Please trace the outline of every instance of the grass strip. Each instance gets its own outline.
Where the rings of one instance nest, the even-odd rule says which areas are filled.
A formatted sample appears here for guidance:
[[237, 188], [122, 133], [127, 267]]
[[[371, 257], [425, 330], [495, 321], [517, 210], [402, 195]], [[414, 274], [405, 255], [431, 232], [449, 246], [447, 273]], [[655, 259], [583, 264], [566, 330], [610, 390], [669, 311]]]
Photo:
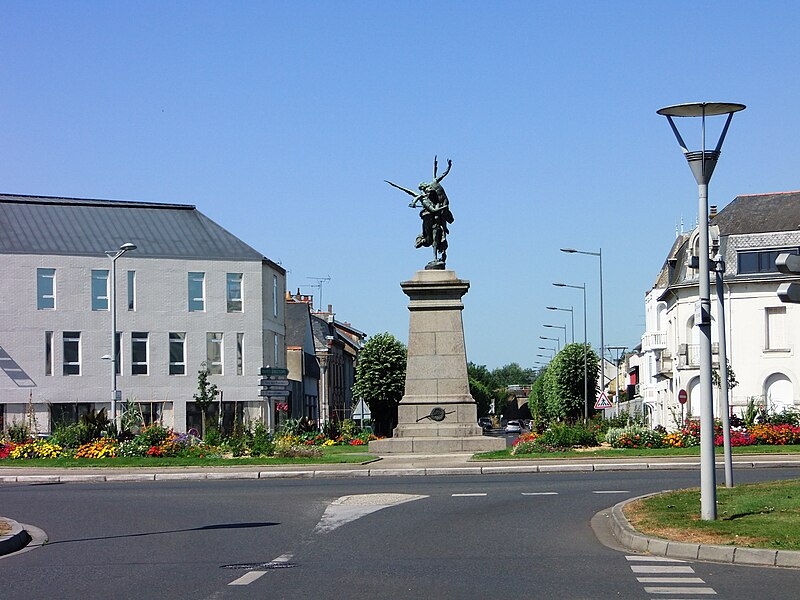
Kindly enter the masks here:
[[679, 490], [642, 499], [626, 505], [625, 514], [633, 527], [645, 535], [684, 542], [788, 550], [800, 550], [800, 479], [743, 485], [732, 488], [718, 487], [717, 492], [718, 518], [714, 521], [704, 521], [700, 519], [700, 489]]

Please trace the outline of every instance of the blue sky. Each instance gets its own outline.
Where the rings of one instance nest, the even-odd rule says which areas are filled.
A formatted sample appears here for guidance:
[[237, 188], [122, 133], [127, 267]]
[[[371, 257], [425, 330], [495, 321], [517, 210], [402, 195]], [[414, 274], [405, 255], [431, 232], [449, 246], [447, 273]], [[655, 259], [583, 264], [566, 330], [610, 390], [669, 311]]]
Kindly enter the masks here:
[[[658, 107], [692, 101], [742, 102], [749, 108], [735, 116], [710, 188], [710, 203], [723, 207], [737, 195], [796, 190], [800, 126], [797, 28], [800, 4], [793, 2], [277, 2], [23, 2], [0, 0], [0, 192], [190, 204], [287, 269], [288, 287], [319, 295], [314, 277], [325, 277], [322, 302], [333, 304], [337, 317], [370, 334], [388, 331], [407, 341], [407, 299], [398, 286], [429, 260], [429, 251], [412, 247], [421, 223], [405, 195], [383, 183], [386, 178], [411, 188], [430, 177], [433, 157], [454, 162], [445, 184], [454, 216], [447, 265], [472, 284], [463, 311], [469, 360], [494, 368], [513, 361], [529, 367], [554, 331], [543, 324], [569, 325], [569, 313], [546, 311], [547, 304], [575, 308], [577, 339], [582, 337], [581, 291], [552, 287], [554, 281], [587, 286], [589, 342], [599, 346], [598, 261], [595, 257], [561, 254], [560, 246], [603, 252], [606, 345], [636, 346], [644, 328], [643, 297], [654, 281], [682, 219], [689, 230], [697, 218], [697, 186]], [[682, 119], [686, 142], [699, 149], [698, 124]]]

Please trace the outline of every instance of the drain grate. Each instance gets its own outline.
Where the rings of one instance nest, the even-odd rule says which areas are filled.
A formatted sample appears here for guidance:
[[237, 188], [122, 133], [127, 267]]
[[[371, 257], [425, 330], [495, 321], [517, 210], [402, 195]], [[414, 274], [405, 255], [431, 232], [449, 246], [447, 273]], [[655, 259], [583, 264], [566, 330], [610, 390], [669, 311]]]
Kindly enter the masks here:
[[286, 568], [291, 568], [297, 566], [293, 563], [279, 561], [281, 562], [269, 561], [271, 562], [259, 563], [248, 563], [225, 565], [223, 565], [219, 568], [238, 570], [266, 570]]

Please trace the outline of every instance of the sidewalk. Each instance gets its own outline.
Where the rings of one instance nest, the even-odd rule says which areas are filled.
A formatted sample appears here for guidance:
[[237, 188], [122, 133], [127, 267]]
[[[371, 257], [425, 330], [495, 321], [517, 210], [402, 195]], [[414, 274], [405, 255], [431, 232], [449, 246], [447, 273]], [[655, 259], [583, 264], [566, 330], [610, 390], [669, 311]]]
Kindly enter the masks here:
[[[369, 477], [471, 475], [491, 475], [517, 473], [534, 473], [700, 469], [700, 457], [639, 457], [628, 459], [568, 458], [525, 460], [473, 460], [470, 453], [433, 455], [408, 454], [388, 455], [359, 464], [350, 464], [208, 467], [112, 468], [52, 468], [0, 467], [0, 484], [87, 483], [192, 480]], [[796, 552], [678, 543], [646, 537], [633, 530], [621, 511], [627, 500], [610, 509], [611, 528], [618, 541], [629, 550], [677, 558], [686, 558], [764, 566], [800, 567], [800, 552]], [[734, 469], [765, 468], [800, 468], [800, 455], [770, 455], [741, 457], [733, 462]], [[11, 519], [0, 518], [13, 528], [11, 535], [0, 536], [0, 556], [17, 551], [31, 540], [24, 528]], [[717, 468], [724, 469], [724, 463], [718, 459]]]

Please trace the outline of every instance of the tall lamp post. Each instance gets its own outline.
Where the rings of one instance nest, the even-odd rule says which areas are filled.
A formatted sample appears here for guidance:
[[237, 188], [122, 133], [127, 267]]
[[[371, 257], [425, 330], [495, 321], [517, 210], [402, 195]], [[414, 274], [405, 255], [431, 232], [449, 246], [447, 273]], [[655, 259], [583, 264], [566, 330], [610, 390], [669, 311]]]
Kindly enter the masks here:
[[564, 308], [551, 306], [547, 306], [546, 309], [551, 310], [567, 311], [570, 312], [571, 316], [572, 343], [576, 342], [575, 341], [574, 318], [574, 312], [573, 307], [568, 308]]
[[573, 248], [560, 248], [561, 251], [567, 253], [588, 255], [598, 257], [599, 261], [599, 291], [600, 313], [600, 369], [601, 379], [600, 386], [602, 392], [605, 388], [605, 367], [604, 322], [603, 270], [602, 267], [602, 248], [597, 252], [577, 250]]
[[111, 420], [116, 426], [117, 420], [117, 402], [121, 400], [121, 395], [117, 387], [117, 351], [116, 332], [116, 260], [129, 251], [136, 250], [137, 246], [132, 243], [125, 243], [120, 246], [118, 250], [112, 251], [106, 251], [105, 253], [111, 260], [109, 306], [111, 321], [111, 353], [112, 375]]
[[554, 350], [553, 348], [554, 354], [559, 352], [560, 350], [560, 338], [555, 338], [544, 336], [539, 336], [539, 339], [543, 340], [554, 341], [558, 344]]
[[566, 325], [562, 326], [559, 325], [545, 324], [544, 327], [549, 328], [554, 328], [563, 330], [565, 338], [564, 339], [564, 345], [568, 344], [567, 343], [567, 329]]
[[589, 404], [588, 385], [588, 348], [587, 325], [586, 296], [586, 288], [585, 284], [581, 285], [573, 285], [562, 283], [553, 283], [554, 286], [559, 287], [564, 287], [576, 289], [580, 289], [583, 291], [584, 333], [584, 424], [588, 423], [588, 408]]
[[[712, 389], [712, 365], [709, 264], [710, 260], [708, 216], [708, 186], [719, 157], [733, 114], [746, 108], [742, 103], [708, 103], [702, 102], [669, 106], [658, 110], [658, 114], [666, 117], [682, 151], [687, 160], [698, 185], [699, 273], [699, 300], [695, 312], [695, 321], [700, 333], [700, 378], [699, 389], [701, 400], [701, 520], [713, 520], [717, 519], [715, 462], [714, 451], [714, 423]], [[672, 117], [701, 117], [701, 151], [689, 151], [674, 122]], [[714, 150], [705, 150], [705, 127], [706, 117], [728, 115]]]

